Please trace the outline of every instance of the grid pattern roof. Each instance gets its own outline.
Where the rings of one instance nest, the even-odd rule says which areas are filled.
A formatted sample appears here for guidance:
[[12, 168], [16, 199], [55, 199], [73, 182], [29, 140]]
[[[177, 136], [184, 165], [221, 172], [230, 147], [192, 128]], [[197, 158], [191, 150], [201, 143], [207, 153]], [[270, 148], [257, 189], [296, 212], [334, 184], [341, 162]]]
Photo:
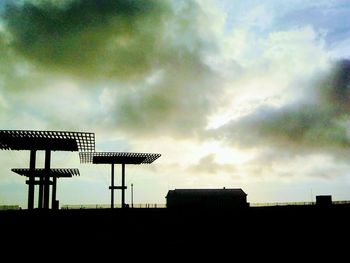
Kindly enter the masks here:
[[11, 169], [13, 172], [23, 176], [32, 177], [30, 176], [39, 177], [43, 177], [47, 176], [48, 173], [50, 178], [51, 177], [65, 177], [80, 176], [80, 173], [78, 169], [74, 168], [68, 168], [50, 169], [49, 172], [45, 169], [39, 168], [34, 170], [34, 172], [29, 169], [25, 168], [15, 168]]
[[80, 152], [79, 154], [81, 163], [93, 163], [98, 164], [96, 163], [117, 164], [123, 164], [121, 163], [128, 164], [149, 164], [153, 162], [161, 156], [161, 154], [149, 153], [142, 153], [122, 152]]
[[95, 151], [95, 134], [88, 132], [80, 132], [58, 131], [45, 131], [23, 130], [0, 130], [0, 150], [42, 150], [65, 151], [70, 151], [91, 152]]

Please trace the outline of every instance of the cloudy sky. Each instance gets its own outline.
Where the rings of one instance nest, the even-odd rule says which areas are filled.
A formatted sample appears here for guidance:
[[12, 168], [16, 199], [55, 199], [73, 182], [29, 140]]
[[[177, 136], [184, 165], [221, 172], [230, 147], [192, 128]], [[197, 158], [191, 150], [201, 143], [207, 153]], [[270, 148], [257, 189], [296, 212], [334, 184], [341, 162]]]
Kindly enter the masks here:
[[[248, 202], [278, 202], [311, 201], [319, 194], [331, 194], [334, 200], [350, 200], [350, 194], [350, 26], [347, 22], [350, 15], [350, 4], [344, 0], [307, 1], [295, 0], [240, 1], [230, 0], [149, 0], [100, 0], [1, 0], [0, 5], [0, 129], [61, 130], [96, 132], [96, 151], [124, 151], [161, 153], [162, 157], [150, 165], [126, 166], [127, 202], [130, 202], [130, 184], [134, 183], [134, 203], [165, 203], [166, 191], [176, 188], [242, 188], [248, 195]], [[52, 157], [52, 167], [75, 167], [80, 169], [81, 177], [59, 180], [58, 195], [61, 204], [109, 204], [110, 166], [79, 164], [78, 153], [63, 153], [55, 152]], [[26, 208], [27, 189], [23, 178], [11, 172], [11, 168], [28, 166], [29, 152], [3, 151], [0, 155], [0, 204], [18, 204]], [[37, 165], [43, 166], [43, 154], [39, 153]], [[121, 200], [118, 192], [116, 202]]]

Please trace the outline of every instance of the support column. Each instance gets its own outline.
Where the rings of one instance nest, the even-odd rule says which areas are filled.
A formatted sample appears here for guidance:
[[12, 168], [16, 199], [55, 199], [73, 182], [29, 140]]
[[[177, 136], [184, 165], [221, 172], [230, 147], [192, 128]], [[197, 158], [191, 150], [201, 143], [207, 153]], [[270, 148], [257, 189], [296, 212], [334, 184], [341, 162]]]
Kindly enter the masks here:
[[50, 191], [50, 166], [51, 156], [51, 152], [50, 150], [46, 150], [45, 153], [45, 169], [44, 186], [44, 209], [49, 209], [49, 201], [50, 195], [49, 197]]
[[112, 162], [111, 167], [111, 209], [115, 208], [114, 207], [114, 165]]
[[56, 207], [56, 197], [57, 181], [57, 177], [55, 176], [53, 176], [52, 181], [53, 179], [52, 191], [51, 206], [52, 209], [58, 209], [58, 207]]
[[35, 168], [36, 154], [36, 150], [31, 150], [30, 153], [30, 164], [29, 169], [30, 171], [28, 189], [28, 210], [32, 210], [34, 207], [34, 203], [35, 181]]
[[44, 179], [46, 179], [42, 176], [41, 175], [39, 182], [40, 180], [39, 184], [39, 188], [38, 201], [38, 208], [41, 209], [43, 208], [43, 204], [44, 188], [44, 181], [45, 183]]
[[122, 199], [121, 197], [122, 208], [125, 208], [125, 163], [122, 163]]

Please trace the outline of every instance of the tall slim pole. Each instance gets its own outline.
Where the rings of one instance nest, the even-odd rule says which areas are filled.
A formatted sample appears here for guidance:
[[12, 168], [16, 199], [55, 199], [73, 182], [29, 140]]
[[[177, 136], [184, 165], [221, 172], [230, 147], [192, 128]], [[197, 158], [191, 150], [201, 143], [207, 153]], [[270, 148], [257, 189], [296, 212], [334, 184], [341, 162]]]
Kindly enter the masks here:
[[122, 208], [125, 208], [125, 163], [122, 163]]
[[34, 182], [35, 184], [35, 179], [34, 175], [35, 171], [36, 151], [37, 150], [31, 150], [30, 153], [30, 172], [28, 190], [28, 210], [30, 210], [34, 208], [34, 197], [35, 187]]
[[54, 176], [53, 176], [52, 180], [53, 178], [52, 192], [51, 205], [52, 209], [58, 209], [58, 206], [56, 206], [56, 199], [57, 183], [57, 178], [58, 177]]
[[111, 209], [115, 208], [114, 207], [114, 165], [112, 162], [111, 167]]
[[44, 209], [48, 209], [49, 208], [49, 204], [50, 184], [50, 166], [51, 156], [51, 152], [50, 150], [46, 150], [45, 153], [45, 170], [44, 189]]

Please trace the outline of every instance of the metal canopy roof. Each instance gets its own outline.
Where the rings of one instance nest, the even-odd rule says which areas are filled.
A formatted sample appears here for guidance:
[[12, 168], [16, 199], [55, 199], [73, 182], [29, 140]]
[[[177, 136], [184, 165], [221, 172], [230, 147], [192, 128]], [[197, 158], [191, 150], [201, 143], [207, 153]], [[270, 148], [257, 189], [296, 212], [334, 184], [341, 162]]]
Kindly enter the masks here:
[[83, 163], [106, 164], [149, 164], [151, 163], [161, 156], [161, 154], [149, 153], [141, 153], [121, 152], [79, 152], [80, 160]]
[[0, 130], [0, 150], [42, 150], [65, 151], [72, 151], [91, 152], [95, 151], [95, 133], [81, 132], [55, 131], [45, 131], [23, 130]]
[[33, 171], [29, 170], [31, 169], [23, 168], [13, 168], [12, 171], [20, 175], [30, 177], [34, 176], [35, 177], [44, 177], [48, 175], [49, 173], [49, 177], [65, 177], [80, 176], [79, 170], [75, 168], [54, 169], [50, 169], [49, 172], [45, 169], [39, 168], [41, 169], [36, 169]]

